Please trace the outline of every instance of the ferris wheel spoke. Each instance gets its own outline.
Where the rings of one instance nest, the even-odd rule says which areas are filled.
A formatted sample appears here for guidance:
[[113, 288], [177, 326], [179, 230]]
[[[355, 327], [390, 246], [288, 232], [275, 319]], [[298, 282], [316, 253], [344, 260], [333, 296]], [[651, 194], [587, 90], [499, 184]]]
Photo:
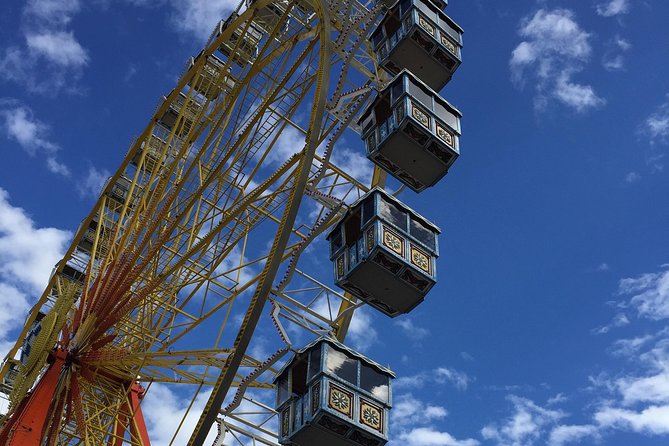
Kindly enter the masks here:
[[[372, 95], [371, 85], [379, 82], [376, 64], [365, 39], [381, 8], [357, 2], [338, 2], [257, 0], [218, 27], [201, 53], [190, 60], [173, 90], [164, 97], [146, 128], [131, 145], [118, 171], [113, 175], [54, 275], [50, 285], [77, 285], [76, 291], [59, 290], [42, 295], [40, 309], [52, 294], [74, 296], [66, 310], [59, 310], [53, 330], [60, 339], [45, 341], [69, 356], [53, 408], [55, 415], [45, 438], [55, 444], [146, 444], [137, 385], [167, 386], [188, 402], [172, 435], [173, 444], [196, 417], [189, 444], [202, 443], [232, 387], [238, 390], [225, 412], [226, 424], [242, 443], [250, 438], [252, 444], [275, 445], [275, 411], [264, 402], [277, 361], [292, 348], [285, 326], [320, 335], [338, 328], [358, 305], [351, 297], [332, 291], [297, 268], [303, 253], [351, 203], [370, 188], [337, 164], [335, 145]], [[279, 345], [271, 354], [251, 343], [267, 300], [271, 300]], [[46, 357], [35, 353], [34, 380], [45, 372]], [[81, 270], [81, 277], [71, 272], [63, 273], [66, 266]]]

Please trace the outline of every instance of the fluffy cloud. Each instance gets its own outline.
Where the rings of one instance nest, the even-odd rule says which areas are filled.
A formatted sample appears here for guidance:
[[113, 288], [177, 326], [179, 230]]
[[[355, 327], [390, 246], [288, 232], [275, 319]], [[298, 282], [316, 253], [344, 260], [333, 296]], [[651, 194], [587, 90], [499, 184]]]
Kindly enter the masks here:
[[402, 330], [405, 335], [414, 340], [419, 340], [425, 338], [429, 334], [429, 330], [425, 328], [421, 327], [415, 325], [411, 319], [407, 318], [395, 320], [395, 325], [399, 326]]
[[646, 273], [634, 278], [626, 278], [621, 280], [619, 284], [619, 290], [620, 294], [631, 296], [630, 303], [637, 310], [640, 317], [644, 317], [656, 320], [664, 319], [669, 317], [669, 265], [664, 265], [665, 270], [654, 273]]
[[555, 96], [563, 103], [579, 112], [583, 112], [589, 109], [597, 107], [604, 104], [604, 100], [596, 95], [593, 88], [588, 85], [584, 85], [571, 82], [571, 73], [567, 72], [562, 72], [558, 79], [555, 91]]
[[624, 69], [624, 53], [630, 50], [632, 46], [629, 41], [619, 36], [617, 36], [607, 43], [608, 48], [602, 59], [602, 63], [605, 69], [609, 71], [618, 71]]
[[606, 17], [610, 17], [618, 15], [625, 14], [629, 11], [630, 7], [629, 0], [607, 0], [607, 1], [600, 3], [596, 6], [596, 10], [599, 15]]
[[554, 428], [551, 432], [547, 443], [551, 446], [561, 446], [570, 443], [577, 442], [587, 437], [593, 437], [598, 438], [599, 436], [598, 428], [593, 425], [561, 425]]
[[665, 435], [669, 434], [669, 404], [662, 406], [651, 406], [639, 411], [627, 410], [608, 407], [596, 413], [595, 418], [602, 426], [609, 427], [641, 433], [657, 435]]
[[429, 427], [423, 427], [421, 428], [416, 428], [410, 431], [401, 433], [399, 439], [405, 446], [475, 446], [479, 445], [479, 441], [472, 439], [458, 440], [450, 434], [446, 432], [441, 432]]
[[58, 146], [47, 139], [47, 135], [49, 128], [43, 123], [34, 117], [30, 109], [14, 102], [7, 105], [14, 105], [1, 111], [0, 114], [4, 119], [4, 126], [7, 137], [19, 143], [26, 151], [32, 155], [36, 154], [38, 150], [43, 150], [47, 152], [54, 152], [58, 150]]
[[374, 166], [359, 150], [355, 150], [344, 147], [335, 147], [331, 158], [333, 163], [338, 167], [364, 184], [370, 184]]
[[430, 404], [416, 398], [411, 394], [402, 394], [395, 398], [393, 409], [391, 413], [394, 427], [402, 427], [408, 425], [414, 425], [420, 423], [429, 423], [433, 421], [441, 419], [447, 416], [448, 412], [444, 407]]
[[48, 24], [54, 26], [64, 26], [69, 24], [75, 14], [79, 12], [81, 6], [79, 0], [28, 0], [24, 9], [24, 13], [28, 15], [33, 19], [44, 24]]
[[8, 192], [0, 188], [0, 306], [3, 310], [0, 314], [0, 358], [4, 356], [13, 343], [11, 333], [23, 323], [23, 318], [35, 296], [41, 293], [47, 282], [54, 264], [61, 258], [72, 233], [54, 228], [38, 228], [24, 210], [10, 205]]
[[20, 44], [14, 44], [4, 49], [4, 55], [0, 55], [0, 77], [23, 85], [30, 91], [50, 95], [56, 94], [64, 88], [70, 88], [81, 75], [81, 70], [89, 61], [88, 53], [76, 39], [72, 31], [67, 29], [73, 18], [80, 10], [80, 2], [76, 0], [30, 0], [24, 5], [22, 25], [25, 41]]
[[88, 60], [87, 53], [75, 38], [72, 32], [56, 31], [49, 31], [36, 34], [30, 34], [26, 36], [26, 40], [29, 50], [55, 64], [62, 67], [80, 67], [87, 64]]
[[[198, 396], [189, 411], [190, 400], [184, 398], [163, 384], [152, 384], [149, 389], [143, 401], [142, 406], [152, 444], [156, 446], [166, 446], [170, 444], [186, 444], [204, 408], [210, 392], [204, 392]], [[204, 444], [212, 444], [216, 434], [216, 428], [214, 424]], [[177, 427], [184, 420], [173, 443], [172, 438]]]
[[293, 127], [285, 127], [281, 132], [267, 157], [268, 161], [278, 165], [282, 164], [286, 161], [293, 155], [303, 150], [305, 143], [305, 136]]
[[444, 407], [427, 403], [410, 394], [400, 394], [395, 399], [393, 409], [391, 413], [392, 420], [390, 424], [392, 430], [390, 446], [396, 445], [421, 446], [475, 446], [480, 443], [474, 439], [458, 440], [449, 433], [437, 429], [433, 424], [445, 418], [449, 413]]
[[15, 287], [0, 281], [0, 304], [4, 310], [0, 314], [0, 358], [4, 358], [8, 351], [13, 346], [14, 342], [10, 335], [12, 331], [20, 327], [23, 321], [21, 316], [25, 315], [30, 307], [28, 299], [26, 295]]
[[[550, 399], [546, 407], [542, 407], [528, 399], [515, 396], [508, 397], [513, 407], [513, 414], [505, 420], [485, 426], [481, 432], [483, 437], [499, 445], [528, 446], [539, 444], [558, 446], [569, 444], [590, 444], [599, 442], [608, 435], [617, 432], [627, 432], [659, 436], [669, 435], [669, 328], [665, 327], [653, 333], [648, 333], [614, 341], [609, 350], [613, 356], [625, 361], [629, 369], [615, 372], [609, 367], [597, 376], [588, 378], [593, 385], [587, 390], [594, 396], [584, 407], [584, 411], [591, 413], [586, 423], [572, 424], [564, 423], [567, 413], [553, 407], [568, 400], [562, 394]], [[641, 319], [664, 320], [669, 317], [669, 265], [664, 265], [658, 272], [642, 274], [636, 277], [622, 279], [619, 283], [619, 293], [626, 299], [618, 303], [617, 308], [636, 308]], [[628, 325], [627, 330], [634, 330], [634, 321], [619, 313], [608, 328], [618, 325]]]
[[50, 141], [48, 134], [50, 130], [48, 126], [34, 116], [31, 109], [13, 100], [0, 101], [0, 119], [7, 138], [16, 142], [29, 154], [33, 156], [39, 155], [46, 159], [47, 167], [51, 172], [64, 176], [69, 176], [70, 172], [67, 166], [61, 162], [57, 160], [56, 154], [60, 149], [58, 145]]
[[468, 386], [474, 379], [462, 371], [459, 371], [453, 368], [443, 367], [439, 367], [431, 370], [424, 371], [414, 375], [409, 375], [400, 377], [395, 380], [394, 386], [399, 389], [405, 388], [420, 388], [429, 383], [435, 383], [441, 385], [448, 383], [457, 389], [462, 391], [467, 390]]
[[606, 102], [597, 95], [591, 86], [577, 83], [573, 80], [573, 76], [582, 69], [584, 64], [590, 59], [592, 50], [589, 42], [590, 34], [583, 30], [576, 21], [572, 11], [565, 9], [555, 9], [551, 10], [539, 9], [534, 15], [524, 18], [521, 22], [519, 34], [524, 40], [513, 50], [510, 63], [513, 80], [521, 86], [528, 81], [536, 79], [535, 109], [543, 110], [551, 100], [556, 100], [570, 108], [582, 112], [602, 105]]
[[222, 19], [226, 18], [230, 13], [238, 4], [238, 0], [187, 0], [185, 1], [174, 1], [174, 10], [172, 18], [173, 25], [179, 30], [191, 34], [204, 40], [210, 35], [215, 25]]
[[607, 333], [613, 329], [622, 327], [628, 325], [630, 322], [626, 314], [624, 313], [618, 313], [609, 324], [595, 329], [594, 328], [593, 333], [598, 334], [603, 334]]
[[356, 310], [351, 321], [348, 332], [352, 345], [358, 350], [365, 351], [375, 343], [378, 339], [378, 332], [374, 327], [372, 321], [372, 317], [367, 307], [361, 307]]
[[23, 209], [12, 206], [9, 202], [9, 194], [0, 188], [0, 276], [5, 282], [24, 287], [35, 294], [41, 292], [49, 278], [53, 266], [61, 257], [71, 236], [70, 232], [52, 228], [37, 228], [32, 220]]
[[78, 186], [79, 193], [82, 196], [98, 197], [100, 194], [105, 183], [110, 176], [110, 172], [105, 169], [101, 169], [99, 170], [92, 166], [90, 166], [86, 176], [81, 181]]
[[644, 120], [641, 127], [641, 132], [649, 138], [651, 144], [662, 143], [667, 143], [669, 140], [669, 94], [668, 94], [664, 103], [659, 106], [653, 113]]
[[455, 387], [459, 390], [466, 390], [471, 380], [471, 378], [464, 372], [459, 371], [452, 368], [440, 367], [435, 370], [436, 377], [435, 378], [438, 383], [447, 382], [451, 383]]
[[507, 398], [511, 403], [513, 407], [513, 414], [500, 424], [489, 424], [482, 429], [481, 433], [484, 438], [493, 441], [496, 445], [505, 446], [511, 445], [516, 446], [532, 445], [562, 418], [566, 415], [563, 411], [544, 408], [527, 399], [512, 395]]

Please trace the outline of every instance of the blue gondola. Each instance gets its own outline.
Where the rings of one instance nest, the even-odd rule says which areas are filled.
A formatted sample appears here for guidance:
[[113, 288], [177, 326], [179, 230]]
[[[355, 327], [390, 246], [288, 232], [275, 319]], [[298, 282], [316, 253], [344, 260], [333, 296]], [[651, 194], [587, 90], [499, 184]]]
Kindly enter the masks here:
[[448, 171], [459, 155], [459, 137], [461, 133], [460, 121], [462, 113], [405, 69], [384, 88], [361, 116], [359, 123], [362, 127], [362, 137], [365, 142], [368, 158], [373, 162], [415, 191], [419, 192], [437, 183]]
[[331, 338], [320, 338], [298, 351], [276, 377], [277, 396], [276, 409], [279, 415], [279, 443], [303, 446], [342, 446], [346, 445], [369, 446], [382, 446], [388, 441], [388, 414], [391, 407], [391, 396], [390, 381], [396, 376], [392, 372]]
[[330, 258], [334, 265], [337, 285], [350, 292], [377, 309], [392, 317], [408, 312], [418, 305], [436, 282], [436, 259], [438, 255], [437, 236], [440, 232], [439, 228], [381, 189], [375, 188], [351, 206], [340, 222], [332, 229], [327, 238], [330, 243]]
[[397, 74], [403, 69], [408, 69], [433, 89], [439, 91], [446, 85], [461, 64], [462, 37], [463, 29], [441, 11], [445, 4], [437, 4], [431, 0], [401, 0], [390, 7], [384, 18], [370, 36], [379, 65], [392, 74]]

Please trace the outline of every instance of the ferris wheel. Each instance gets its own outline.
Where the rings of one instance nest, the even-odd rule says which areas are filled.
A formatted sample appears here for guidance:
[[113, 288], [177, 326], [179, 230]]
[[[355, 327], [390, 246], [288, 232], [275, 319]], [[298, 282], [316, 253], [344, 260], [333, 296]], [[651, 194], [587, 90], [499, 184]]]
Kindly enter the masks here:
[[[107, 182], [95, 206], [81, 224], [63, 259], [58, 263], [0, 370], [0, 391], [9, 400], [9, 409], [0, 422], [0, 445], [151, 445], [141, 404], [153, 385], [170, 386], [189, 403], [179, 423], [168, 428], [171, 444], [308, 444], [322, 433], [335, 444], [383, 445], [387, 440], [390, 371], [342, 345], [354, 311], [367, 304], [391, 317], [407, 312], [420, 303], [435, 282], [438, 227], [384, 190], [387, 174], [417, 193], [437, 183], [459, 156], [460, 112], [438, 94], [461, 63], [462, 29], [445, 14], [442, 0], [361, 1], [355, 0], [247, 0], [217, 26], [201, 52], [189, 60], [174, 89], [162, 98], [145, 130], [131, 144], [118, 170]], [[335, 143], [350, 130], [361, 135], [373, 170], [372, 180], [357, 178], [340, 165]], [[299, 259], [319, 235], [327, 240], [336, 288], [313, 274]], [[271, 351], [254, 347], [260, 326], [272, 331]]]

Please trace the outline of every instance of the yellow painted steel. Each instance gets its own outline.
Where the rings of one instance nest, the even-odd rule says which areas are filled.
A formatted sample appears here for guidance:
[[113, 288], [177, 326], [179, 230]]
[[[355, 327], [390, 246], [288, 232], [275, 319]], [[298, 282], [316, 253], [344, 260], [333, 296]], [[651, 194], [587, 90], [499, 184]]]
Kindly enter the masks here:
[[[132, 144], [58, 265], [0, 369], [0, 382], [18, 367], [18, 377], [11, 382], [11, 408], [0, 424], [7, 420], [48, 366], [49, 352], [56, 347], [69, 352], [68, 366], [62, 372], [54, 403], [62, 412], [53, 412], [46, 431], [49, 444], [110, 444], [118, 438], [124, 420], [132, 420], [128, 397], [131, 384], [140, 381], [150, 395], [151, 384], [171, 386], [187, 407], [178, 426], [169, 426], [174, 442], [183, 429], [194, 429], [185, 420], [192, 415], [199, 419], [188, 444], [202, 444], [232, 387], [257, 392], [270, 389], [276, 361], [292, 346], [279, 327], [281, 348], [276, 355], [249, 347], [266, 302], [286, 287], [305, 248], [329, 227], [346, 206], [345, 201], [369, 191], [364, 182], [333, 162], [334, 144], [369, 98], [370, 86], [382, 82], [366, 37], [382, 11], [379, 5], [350, 2], [256, 0], [213, 34], [203, 51], [193, 59], [137, 139]], [[264, 439], [275, 434], [269, 424], [257, 421], [258, 410], [274, 417], [271, 408], [256, 397], [254, 419], [237, 410], [228, 412], [238, 431]], [[335, 303], [337, 316], [325, 322], [326, 328], [343, 340], [355, 307], [355, 299], [347, 295]], [[42, 328], [24, 364], [17, 360], [22, 345], [40, 311]], [[371, 186], [384, 185], [385, 174], [375, 167]], [[122, 440], [124, 445], [142, 445], [128, 430]], [[294, 310], [312, 319], [318, 311]], [[272, 300], [273, 309], [283, 305]], [[304, 307], [317, 304], [312, 298]], [[301, 137], [285, 138], [293, 132]]]

